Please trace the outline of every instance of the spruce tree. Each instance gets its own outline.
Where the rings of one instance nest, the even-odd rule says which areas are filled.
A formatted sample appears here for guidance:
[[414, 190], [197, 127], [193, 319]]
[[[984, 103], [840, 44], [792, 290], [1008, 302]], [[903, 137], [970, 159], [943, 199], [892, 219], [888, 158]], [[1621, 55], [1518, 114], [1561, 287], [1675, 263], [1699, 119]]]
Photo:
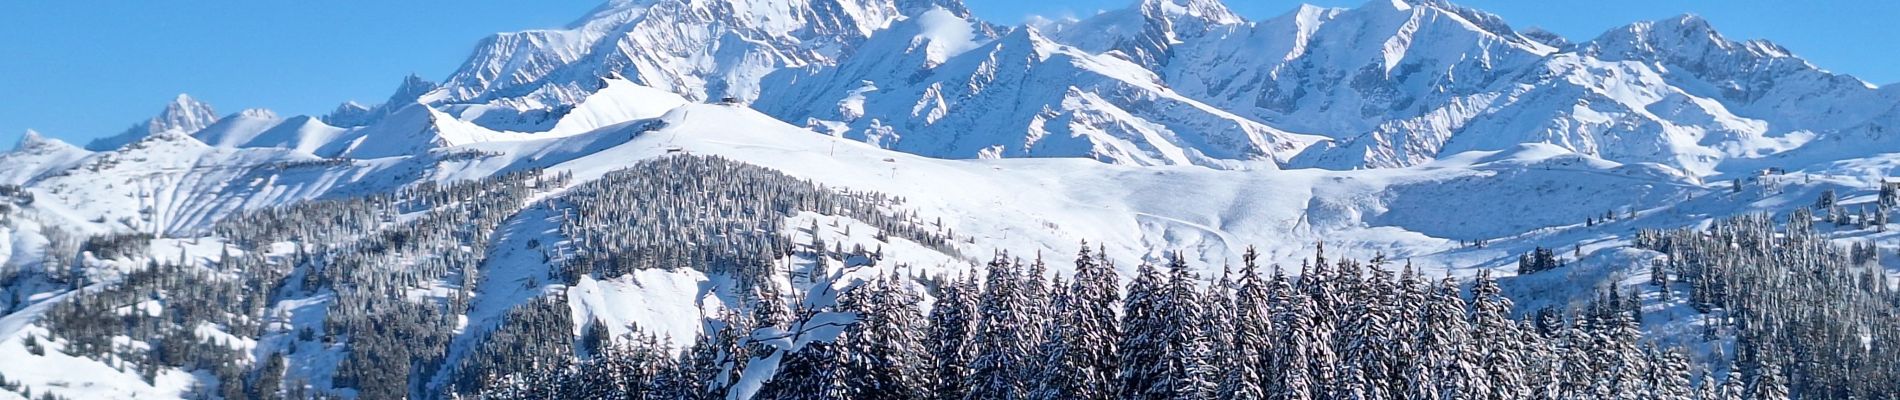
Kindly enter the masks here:
[[1644, 392], [1640, 397], [1659, 400], [1695, 400], [1695, 391], [1690, 381], [1688, 361], [1684, 355], [1675, 351], [1660, 349], [1652, 342], [1643, 346], [1647, 369], [1644, 375]]
[[1338, 316], [1342, 302], [1340, 296], [1343, 291], [1339, 276], [1326, 265], [1322, 246], [1316, 254], [1314, 263], [1307, 266], [1300, 278], [1300, 290], [1306, 294], [1302, 300], [1304, 304], [1299, 305], [1304, 319], [1303, 340], [1306, 344], [1305, 350], [1307, 378], [1311, 388], [1311, 397], [1324, 398], [1336, 393], [1338, 385], [1338, 369], [1342, 364], [1338, 358], [1339, 339], [1336, 333]]
[[1026, 381], [1033, 370], [1028, 368], [1031, 354], [1037, 340], [1029, 326], [1034, 323], [1032, 305], [1028, 303], [1028, 288], [1018, 264], [1008, 261], [1005, 256], [1000, 256], [990, 263], [985, 280], [986, 286], [977, 310], [979, 316], [978, 325], [972, 342], [977, 352], [966, 380], [968, 391], [963, 398], [967, 400], [1012, 400], [1024, 398], [1028, 395]]
[[1341, 342], [1345, 343], [1341, 356], [1342, 365], [1339, 384], [1335, 388], [1334, 396], [1338, 398], [1373, 399], [1387, 399], [1393, 397], [1385, 383], [1393, 381], [1401, 375], [1388, 369], [1394, 357], [1395, 342], [1399, 340], [1393, 328], [1393, 313], [1387, 306], [1392, 303], [1385, 298], [1395, 293], [1389, 272], [1375, 264], [1372, 274], [1364, 277], [1341, 275], [1338, 279], [1363, 279], [1352, 298], [1343, 300], [1348, 305], [1350, 319], [1345, 320], [1344, 330], [1340, 332]]
[[[1073, 325], [1067, 324], [1068, 316], [1076, 315], [1069, 291], [1065, 290], [1055, 294], [1054, 302], [1049, 309], [1057, 317], [1044, 325], [1042, 342], [1036, 349], [1036, 370], [1028, 398], [1040, 400], [1051, 400], [1080, 398], [1081, 386], [1084, 380], [1083, 367], [1074, 347], [1075, 341], [1072, 337]], [[1052, 286], [1062, 287], [1062, 280], [1058, 277]]]
[[[1315, 306], [1305, 293], [1294, 288], [1277, 266], [1269, 286], [1269, 307], [1274, 338], [1276, 342], [1267, 374], [1269, 385], [1266, 389], [1268, 399], [1285, 400], [1308, 400], [1317, 398], [1312, 372], [1316, 352], [1326, 351], [1326, 344], [1312, 332], [1312, 316]], [[1331, 365], [1321, 365], [1327, 369]]]
[[918, 307], [919, 297], [896, 277], [874, 279], [846, 293], [840, 303], [841, 309], [857, 313], [859, 318], [839, 339], [839, 350], [844, 353], [848, 397], [855, 399], [919, 399], [926, 391], [923, 367], [925, 346], [920, 335], [923, 329], [921, 312]]
[[972, 338], [975, 333], [978, 319], [976, 308], [980, 292], [975, 280], [977, 273], [973, 269], [961, 279], [943, 288], [933, 304], [927, 341], [932, 371], [928, 374], [931, 396], [939, 400], [961, 400], [967, 391], [970, 363], [976, 353]]
[[1150, 388], [1150, 393], [1159, 398], [1182, 399], [1201, 399], [1212, 395], [1218, 381], [1212, 375], [1210, 343], [1204, 333], [1204, 317], [1203, 302], [1196, 284], [1199, 278], [1189, 268], [1183, 256], [1177, 252], [1170, 259], [1168, 270], [1169, 278], [1161, 295], [1160, 305], [1164, 321], [1165, 342], [1162, 363], [1158, 366], [1164, 368], [1156, 385]]
[[723, 376], [724, 368], [721, 357], [721, 348], [717, 338], [718, 334], [710, 334], [702, 331], [696, 337], [692, 345], [685, 354], [686, 360], [679, 365], [680, 375], [677, 381], [680, 398], [690, 400], [710, 400], [724, 397], [714, 394], [724, 392]]
[[1744, 400], [1747, 392], [1743, 377], [1739, 369], [1732, 366], [1722, 383], [1718, 393], [1719, 399], [1726, 400]]
[[1201, 304], [1201, 334], [1209, 352], [1204, 379], [1209, 379], [1212, 383], [1207, 394], [1211, 396], [1217, 395], [1223, 372], [1233, 368], [1237, 361], [1232, 356], [1235, 352], [1234, 342], [1236, 314], [1234, 300], [1236, 285], [1231, 268], [1223, 267], [1220, 278], [1206, 287], [1200, 296]]
[[1128, 288], [1120, 323], [1123, 334], [1122, 340], [1117, 347], [1119, 351], [1119, 375], [1121, 399], [1166, 399], [1156, 396], [1155, 387], [1165, 379], [1165, 364], [1167, 351], [1169, 322], [1165, 320], [1163, 301], [1165, 287], [1161, 276], [1152, 265], [1145, 263], [1138, 267], [1136, 277]]
[[1527, 366], [1522, 364], [1524, 345], [1510, 316], [1513, 305], [1510, 299], [1504, 297], [1501, 289], [1489, 270], [1482, 270], [1473, 284], [1470, 316], [1474, 349], [1481, 353], [1480, 359], [1481, 367], [1488, 378], [1488, 388], [1479, 398], [1497, 400], [1525, 398], [1529, 391], [1524, 374]]
[[1113, 265], [1108, 259], [1105, 250], [1091, 254], [1085, 241], [1077, 257], [1074, 276], [1069, 288], [1070, 312], [1058, 314], [1055, 318], [1069, 330], [1063, 335], [1071, 344], [1066, 349], [1078, 371], [1075, 399], [1090, 400], [1118, 399], [1118, 346], [1123, 337], [1116, 310], [1121, 307], [1121, 284]]
[[1231, 345], [1224, 356], [1226, 360], [1216, 398], [1244, 400], [1266, 399], [1267, 372], [1273, 349], [1273, 328], [1271, 322], [1269, 285], [1261, 279], [1257, 263], [1258, 254], [1250, 245], [1242, 255], [1243, 265], [1233, 297]]
[[1415, 341], [1419, 347], [1419, 361], [1413, 368], [1425, 368], [1429, 373], [1411, 373], [1410, 376], [1430, 376], [1430, 381], [1413, 383], [1412, 391], [1415, 398], [1445, 398], [1449, 399], [1476, 398], [1487, 392], [1488, 385], [1478, 352], [1471, 340], [1470, 327], [1465, 315], [1465, 305], [1460, 296], [1457, 283], [1453, 278], [1447, 277], [1439, 282], [1428, 297], [1421, 328]]

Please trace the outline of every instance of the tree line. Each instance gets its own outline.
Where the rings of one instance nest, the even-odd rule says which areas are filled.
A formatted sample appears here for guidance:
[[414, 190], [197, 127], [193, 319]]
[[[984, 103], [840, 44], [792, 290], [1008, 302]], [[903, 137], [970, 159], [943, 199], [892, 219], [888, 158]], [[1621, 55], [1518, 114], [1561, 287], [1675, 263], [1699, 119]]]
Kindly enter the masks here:
[[[832, 302], [800, 305], [799, 320], [783, 329], [757, 329], [730, 315], [678, 356], [652, 350], [667, 348], [651, 336], [614, 341], [636, 350], [599, 352], [571, 363], [536, 363], [531, 370], [496, 377], [479, 393], [488, 399], [630, 398], [723, 399], [739, 388], [732, 371], [770, 371], [753, 399], [1772, 399], [1790, 397], [1789, 375], [1770, 368], [1719, 370], [1693, 365], [1688, 354], [1643, 338], [1635, 299], [1612, 288], [1589, 305], [1569, 313], [1534, 313], [1518, 319], [1495, 279], [1483, 271], [1470, 281], [1423, 276], [1408, 264], [1395, 270], [1385, 261], [1326, 260], [1323, 249], [1291, 276], [1277, 267], [1263, 268], [1249, 250], [1240, 268], [1203, 278], [1177, 253], [1160, 265], [1141, 265], [1125, 289], [1107, 257], [1085, 248], [1077, 257], [1073, 274], [1049, 278], [1044, 263], [999, 256], [981, 271], [922, 285], [900, 277], [881, 277], [857, 283]], [[826, 316], [851, 315], [832, 338], [813, 323], [838, 324]], [[926, 293], [933, 299], [928, 314], [920, 306]]]

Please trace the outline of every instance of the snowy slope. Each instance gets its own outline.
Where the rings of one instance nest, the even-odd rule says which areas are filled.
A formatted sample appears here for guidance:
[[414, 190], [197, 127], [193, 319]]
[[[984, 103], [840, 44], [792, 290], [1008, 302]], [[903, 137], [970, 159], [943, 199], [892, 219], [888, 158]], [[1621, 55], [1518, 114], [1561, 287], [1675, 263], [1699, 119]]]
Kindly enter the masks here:
[[[554, 165], [583, 179], [613, 170], [622, 160], [661, 156], [670, 148], [729, 157], [830, 184], [903, 196], [925, 215], [941, 216], [960, 232], [982, 232], [978, 248], [1045, 249], [1066, 255], [1082, 239], [1109, 243], [1111, 252], [1137, 258], [1172, 249], [1192, 250], [1211, 266], [1226, 263], [1248, 244], [1259, 245], [1277, 262], [1292, 262], [1315, 242], [1334, 237], [1367, 256], [1378, 250], [1392, 256], [1422, 256], [1456, 246], [1456, 241], [1504, 237], [1549, 226], [1566, 226], [1603, 210], [1626, 205], [1659, 205], [1701, 190], [1690, 177], [1652, 165], [1625, 165], [1576, 154], [1548, 145], [1520, 146], [1507, 151], [1479, 153], [1414, 168], [1350, 171], [1227, 171], [1190, 167], [1143, 167], [1108, 165], [1075, 159], [962, 161], [911, 156], [812, 134], [743, 108], [715, 105], [688, 105], [660, 118], [662, 128], [635, 136], [633, 141]], [[1578, 206], [1541, 214], [1528, 212], [1560, 199]], [[513, 144], [539, 148], [568, 145], [567, 140]], [[1488, 201], [1496, 206], [1476, 209], [1453, 206], [1474, 201]]]
[[0, 184], [24, 184], [50, 172], [69, 168], [89, 154], [86, 150], [59, 140], [46, 137], [38, 132], [29, 130], [11, 151], [0, 154], [0, 164], [8, 167], [0, 170]]
[[236, 147], [248, 145], [257, 140], [258, 136], [283, 123], [284, 119], [269, 110], [261, 109], [249, 109], [220, 119], [216, 122], [192, 133], [192, 136], [210, 145], [222, 147]]

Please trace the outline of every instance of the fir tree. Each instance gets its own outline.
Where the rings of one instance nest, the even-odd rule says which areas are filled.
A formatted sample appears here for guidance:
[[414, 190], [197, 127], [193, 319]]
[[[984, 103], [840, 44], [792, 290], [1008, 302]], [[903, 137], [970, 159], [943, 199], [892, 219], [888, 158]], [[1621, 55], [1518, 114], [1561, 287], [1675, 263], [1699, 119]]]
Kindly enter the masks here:
[[1489, 270], [1482, 270], [1472, 287], [1471, 318], [1473, 349], [1482, 353], [1480, 359], [1481, 367], [1488, 378], [1488, 389], [1479, 398], [1500, 400], [1525, 398], [1529, 390], [1524, 373], [1528, 366], [1522, 364], [1524, 359], [1521, 338], [1515, 331], [1516, 323], [1509, 319], [1513, 304], [1509, 299], [1504, 297], [1498, 283], [1491, 275]]
[[920, 336], [922, 315], [917, 305], [920, 299], [910, 288], [892, 277], [877, 279], [853, 289], [844, 296], [840, 305], [843, 310], [856, 312], [860, 318], [839, 339], [839, 350], [843, 353], [845, 373], [850, 377], [847, 381], [847, 397], [855, 399], [919, 399], [925, 392], [922, 355], [927, 352]]
[[[1315, 306], [1305, 293], [1294, 289], [1280, 269], [1275, 268], [1273, 277], [1269, 284], [1269, 307], [1273, 332], [1276, 343], [1266, 374], [1268, 378], [1267, 398], [1279, 400], [1306, 400], [1318, 398], [1311, 373], [1316, 353], [1326, 351], [1325, 341], [1312, 332], [1312, 316]], [[1330, 369], [1330, 364], [1321, 366]]]
[[1070, 330], [1063, 335], [1072, 344], [1066, 348], [1077, 369], [1076, 392], [1072, 398], [1086, 400], [1102, 400], [1118, 398], [1118, 346], [1122, 338], [1122, 332], [1116, 311], [1121, 305], [1120, 281], [1111, 262], [1107, 258], [1105, 251], [1091, 254], [1085, 241], [1075, 261], [1076, 266], [1073, 280], [1069, 289], [1070, 312], [1058, 314], [1055, 318]]
[[1243, 263], [1233, 301], [1231, 344], [1225, 354], [1224, 370], [1216, 397], [1222, 399], [1257, 400], [1266, 398], [1267, 372], [1273, 349], [1273, 328], [1271, 323], [1270, 298], [1268, 284], [1262, 280], [1258, 268], [1256, 251], [1250, 245], [1242, 256]]
[[1414, 376], [1431, 376], [1428, 382], [1414, 382], [1412, 390], [1415, 398], [1461, 399], [1478, 398], [1488, 391], [1480, 354], [1471, 341], [1470, 326], [1465, 316], [1465, 304], [1459, 296], [1457, 282], [1448, 276], [1439, 282], [1428, 297], [1421, 328], [1415, 340], [1420, 349], [1419, 359], [1413, 368], [1424, 368], [1431, 372], [1407, 374]]
[[1201, 399], [1212, 395], [1218, 381], [1212, 375], [1210, 345], [1202, 326], [1204, 319], [1203, 301], [1196, 286], [1198, 277], [1191, 272], [1183, 256], [1177, 252], [1170, 259], [1168, 270], [1169, 278], [1160, 296], [1161, 314], [1166, 324], [1163, 328], [1165, 341], [1162, 363], [1156, 366], [1164, 368], [1157, 376], [1161, 378], [1150, 390], [1151, 396], [1158, 398], [1185, 399]]
[[[1384, 297], [1395, 295], [1389, 272], [1375, 265], [1373, 274], [1363, 277], [1364, 282], [1358, 285], [1361, 289], [1347, 302], [1351, 305], [1347, 314], [1351, 316], [1340, 335], [1345, 347], [1341, 350], [1342, 374], [1333, 394], [1337, 398], [1372, 399], [1387, 399], [1393, 396], [1385, 385], [1401, 375], [1388, 369], [1395, 356], [1395, 343], [1400, 341], [1393, 329], [1393, 313], [1387, 306], [1392, 303]], [[1339, 279], [1362, 279], [1358, 276], [1342, 275]]]
[[1033, 329], [1028, 329], [1035, 321], [1024, 274], [1018, 271], [1019, 266], [1000, 256], [990, 263], [986, 276], [986, 286], [977, 310], [980, 319], [972, 342], [977, 352], [966, 380], [968, 391], [963, 398], [967, 400], [1012, 400], [1028, 397], [1026, 381], [1033, 370], [1028, 368], [1033, 346], [1038, 338], [1032, 336]]
[[1120, 392], [1123, 399], [1166, 399], [1157, 395], [1157, 388], [1165, 378], [1169, 322], [1164, 320], [1164, 283], [1160, 275], [1153, 266], [1145, 263], [1138, 267], [1136, 276], [1127, 292], [1120, 323], [1124, 335], [1118, 346]]
[[[1058, 292], [1049, 310], [1059, 317], [1046, 323], [1042, 331], [1044, 336], [1036, 352], [1039, 367], [1032, 382], [1031, 394], [1027, 398], [1042, 400], [1050, 400], [1080, 398], [1084, 374], [1071, 332], [1075, 330], [1072, 325], [1067, 325], [1067, 316], [1076, 315], [1069, 291]], [[1058, 277], [1053, 286], [1062, 287], [1062, 282]]]
[[940, 400], [961, 400], [967, 391], [970, 363], [976, 353], [972, 338], [976, 331], [978, 317], [976, 307], [980, 292], [975, 281], [976, 273], [973, 269], [963, 278], [943, 288], [933, 304], [927, 343], [932, 361], [929, 377], [932, 396]]

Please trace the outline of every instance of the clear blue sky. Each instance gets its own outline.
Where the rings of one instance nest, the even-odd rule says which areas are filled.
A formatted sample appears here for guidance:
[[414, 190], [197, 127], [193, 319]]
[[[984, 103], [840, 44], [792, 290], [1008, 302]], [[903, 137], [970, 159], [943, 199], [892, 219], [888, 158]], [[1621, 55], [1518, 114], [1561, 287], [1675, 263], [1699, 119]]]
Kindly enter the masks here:
[[[453, 71], [478, 39], [495, 32], [562, 26], [593, 8], [601, 0], [406, 0], [394, 1], [192, 0], [188, 1], [102, 0], [0, 0], [0, 66], [0, 150], [9, 147], [28, 127], [77, 143], [112, 134], [154, 114], [177, 93], [190, 93], [228, 114], [244, 108], [270, 108], [284, 115], [325, 113], [344, 100], [380, 102], [406, 74], [415, 73], [437, 81]], [[1900, 82], [1900, 2], [1885, 0], [1776, 1], [1764, 0], [1466, 0], [1458, 2], [1501, 15], [1517, 27], [1539, 26], [1577, 40], [1587, 40], [1612, 27], [1686, 13], [1699, 13], [1732, 39], [1769, 38], [1824, 67], [1880, 84]], [[965, 0], [980, 17], [1000, 23], [1017, 23], [1030, 15], [1083, 16], [1132, 4], [1135, 0]], [[1228, 0], [1229, 5], [1252, 20], [1287, 13], [1301, 0]], [[1354, 7], [1364, 3], [1357, 0], [1307, 0], [1322, 6]]]

